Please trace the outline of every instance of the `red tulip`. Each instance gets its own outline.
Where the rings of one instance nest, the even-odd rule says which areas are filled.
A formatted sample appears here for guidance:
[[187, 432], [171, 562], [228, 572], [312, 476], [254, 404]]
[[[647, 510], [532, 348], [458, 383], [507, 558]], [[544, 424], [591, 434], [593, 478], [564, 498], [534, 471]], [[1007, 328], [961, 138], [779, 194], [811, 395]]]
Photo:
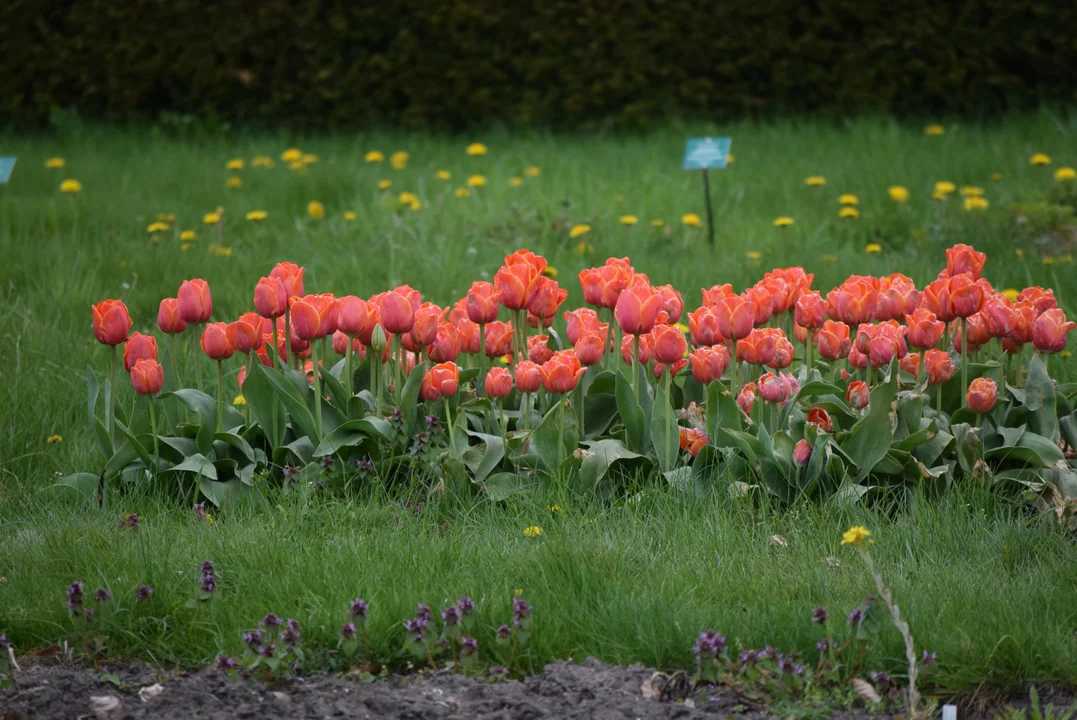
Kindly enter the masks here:
[[779, 329], [774, 335], [775, 341], [773, 358], [766, 364], [773, 369], [783, 369], [789, 367], [792, 363], [795, 352], [794, 347]]
[[667, 324], [657, 324], [651, 331], [654, 355], [657, 361], [664, 364], [674, 363], [684, 358], [687, 350], [687, 342], [683, 334], [676, 326]]
[[749, 383], [741, 389], [736, 400], [737, 404], [745, 414], [750, 416], [756, 395], [755, 390], [756, 388], [755, 383]]
[[688, 315], [690, 332], [693, 344], [698, 347], [710, 346], [724, 344], [725, 340], [720, 330], [717, 313], [709, 307], [703, 306]]
[[629, 365], [633, 364], [633, 338], [638, 337], [639, 345], [638, 349], [639, 361], [640, 365], [647, 365], [651, 361], [653, 346], [653, 341], [650, 334], [636, 336], [626, 335], [622, 338], [621, 349], [621, 355], [624, 362]]
[[179, 316], [178, 300], [175, 298], [165, 298], [160, 301], [158, 316], [158, 325], [161, 331], [167, 334], [178, 334], [183, 332], [187, 328], [187, 323]]
[[696, 457], [703, 447], [709, 444], [709, 439], [706, 433], [702, 430], [695, 428], [682, 428], [680, 430], [680, 448], [684, 451], [688, 452], [692, 457]]
[[854, 347], [850, 351], [847, 360], [850, 366], [859, 369], [866, 369], [870, 363], [869, 355], [862, 353]]
[[236, 352], [248, 353], [254, 350], [261, 342], [262, 334], [262, 317], [256, 313], [245, 313], [235, 322], [228, 324], [227, 329], [228, 338]]
[[933, 313], [941, 322], [949, 322], [955, 319], [948, 297], [949, 278], [940, 278], [927, 285], [921, 294], [919, 306]]
[[513, 329], [510, 323], [495, 321], [485, 325], [485, 348], [487, 357], [498, 357], [513, 353]]
[[466, 311], [468, 319], [477, 324], [483, 324], [495, 321], [498, 317], [501, 294], [490, 282], [474, 282], [468, 292], [466, 298]]
[[584, 307], [576, 310], [563, 312], [563, 317], [566, 321], [567, 325], [566, 335], [570, 344], [575, 345], [583, 334], [589, 332], [597, 332], [600, 326], [606, 327], [599, 320], [598, 315], [594, 310]]
[[958, 275], [967, 273], [972, 275], [973, 279], [979, 278], [986, 262], [986, 253], [978, 252], [972, 247], [964, 244], [957, 244], [946, 250], [947, 266], [947, 272], [949, 276], [954, 277]]
[[927, 367], [929, 385], [935, 385], [947, 382], [953, 377], [956, 369], [950, 356], [947, 352], [936, 349], [930, 349], [925, 353], [924, 360]]
[[480, 352], [480, 325], [473, 322], [465, 317], [455, 323], [458, 335], [458, 341], [461, 352], [471, 354], [476, 354]]
[[759, 395], [766, 401], [775, 404], [779, 404], [784, 403], [788, 396], [788, 388], [781, 378], [769, 372], [760, 377], [758, 383]]
[[129, 373], [137, 361], [141, 359], [157, 360], [158, 354], [157, 342], [155, 337], [135, 332], [124, 343], [123, 359], [124, 369]]
[[797, 324], [806, 328], [815, 329], [821, 328], [827, 316], [827, 305], [818, 291], [803, 293], [795, 303], [795, 320]]
[[411, 338], [417, 346], [429, 345], [433, 343], [445, 315], [445, 310], [433, 303], [425, 302], [414, 312], [414, 321], [411, 331]]
[[542, 383], [542, 379], [540, 369], [538, 365], [530, 361], [522, 361], [516, 364], [515, 371], [515, 380], [517, 388], [521, 393], [532, 393], [537, 392]]
[[106, 299], [91, 307], [93, 318], [93, 331], [98, 342], [107, 345], [113, 346], [123, 343], [126, 339], [132, 323], [127, 309], [123, 301]]
[[210, 319], [212, 312], [212, 299], [208, 283], [200, 278], [182, 282], [177, 297], [179, 315], [186, 323], [205, 323]]
[[804, 439], [800, 439], [793, 448], [793, 458], [795, 463], [800, 466], [805, 466], [810, 460], [812, 453], [812, 446]]
[[723, 298], [714, 308], [718, 321], [719, 332], [725, 338], [741, 340], [747, 337], [753, 331], [757, 308], [755, 303], [736, 295], [732, 295]]
[[702, 289], [702, 305], [714, 309], [724, 298], [736, 295], [732, 288], [731, 284], [727, 283], [723, 285], [715, 285], [708, 289]]
[[421, 298], [418, 292], [408, 286], [404, 285], [382, 294], [378, 298], [380, 309], [380, 321], [387, 334], [401, 334], [408, 333], [412, 330], [415, 320], [415, 313], [421, 306]]
[[337, 329], [346, 335], [359, 338], [363, 345], [368, 345], [374, 326], [379, 321], [379, 314], [376, 305], [355, 296], [350, 295], [337, 298], [336, 305]]
[[336, 298], [330, 294], [316, 294], [291, 299], [290, 315], [292, 328], [298, 337], [304, 340], [313, 341], [330, 335], [336, 328], [336, 321], [333, 313], [335, 306]]
[[868, 322], [873, 319], [878, 302], [877, 279], [860, 276], [851, 276], [840, 286], [830, 291], [827, 296], [828, 312], [831, 317], [850, 325], [857, 325]]
[[585, 302], [595, 306], [607, 308], [615, 308], [620, 295], [630, 284], [635, 273], [626, 260], [619, 260], [611, 257], [603, 267], [580, 270], [579, 279], [583, 291]]
[[1052, 289], [1046, 289], [1036, 286], [1023, 289], [1018, 297], [1018, 302], [1031, 305], [1035, 308], [1037, 317], [1044, 312], [1057, 307], [1057, 302], [1054, 293]]
[[981, 377], [973, 380], [970, 384], [965, 398], [970, 409], [979, 414], [987, 413], [991, 411], [994, 406], [997, 399], [997, 387], [994, 381], [989, 378]]
[[572, 351], [558, 351], [550, 359], [539, 367], [539, 372], [544, 386], [550, 393], [561, 394], [572, 392], [575, 388], [586, 370]]
[[656, 379], [661, 379], [667, 370], [671, 373], [671, 377], [674, 377], [688, 365], [688, 360], [682, 359], [670, 364], [665, 364], [656, 361], [652, 366], [652, 370], [653, 374]]
[[427, 348], [427, 354], [434, 363], [455, 362], [461, 351], [460, 335], [456, 326], [449, 322], [442, 322], [439, 326], [433, 342]]
[[227, 330], [229, 324], [222, 322], [206, 324], [201, 339], [201, 346], [205, 354], [213, 360], [223, 360], [228, 359], [234, 354], [234, 348], [228, 337]]
[[334, 352], [339, 355], [345, 355], [347, 351], [347, 345], [350, 340], [353, 353], [357, 354], [361, 361], [365, 356], [365, 348], [357, 338], [352, 338], [348, 335], [338, 330], [332, 334], [332, 344]]
[[945, 324], [937, 319], [935, 314], [926, 308], [920, 307], [905, 316], [908, 344], [919, 349], [927, 349], [935, 347], [941, 338], [945, 329]]
[[261, 277], [254, 289], [254, 305], [259, 315], [263, 317], [272, 319], [284, 315], [287, 309], [287, 304], [289, 296], [284, 284], [280, 277]]
[[683, 313], [683, 299], [680, 293], [669, 284], [655, 288], [662, 300], [662, 306], [659, 312], [657, 322], [665, 324], [674, 324], [679, 321]]
[[870, 400], [870, 392], [865, 382], [861, 381], [854, 381], [849, 384], [847, 391], [846, 397], [851, 407], [856, 410], [862, 410], [868, 407]]
[[591, 366], [596, 365], [601, 362], [607, 344], [603, 335], [593, 331], [585, 331], [584, 335], [577, 338], [577, 342], [574, 345], [574, 351], [583, 366]]
[[747, 289], [741, 296], [755, 308], [753, 322], [754, 326], [760, 326], [766, 324], [774, 314], [775, 297], [770, 290], [763, 286], [757, 285]]
[[821, 357], [831, 360], [837, 360], [847, 357], [851, 348], [850, 333], [849, 328], [845, 323], [827, 320], [816, 334], [817, 348]]
[[163, 367], [157, 363], [155, 359], [143, 358], [136, 361], [130, 370], [131, 383], [136, 392], [142, 395], [154, 395], [160, 392], [163, 386], [164, 376]]
[[1006, 337], [1010, 335], [1014, 327], [1016, 313], [1013, 303], [999, 292], [987, 298], [980, 313], [983, 318], [989, 337], [993, 338]]
[[824, 408], [818, 407], [809, 410], [807, 417], [807, 422], [816, 426], [821, 430], [828, 433], [833, 431], [833, 422], [827, 411]]
[[553, 358], [554, 352], [548, 345], [549, 337], [545, 335], [529, 336], [527, 342], [528, 359], [537, 364], [541, 365]]
[[567, 290], [560, 288], [557, 282], [546, 276], [539, 276], [534, 282], [532, 295], [527, 305], [530, 315], [542, 320], [544, 326], [552, 325], [552, 320], [560, 306], [568, 296]]
[[[968, 332], [968, 350], [972, 352], [977, 351], [990, 340], [990, 336], [985, 325], [983, 316], [979, 312], [965, 319]], [[963, 338], [962, 324], [955, 321], [952, 325], [952, 346], [955, 352], [961, 353]]]
[[546, 265], [546, 260], [527, 251], [518, 251], [505, 257], [505, 263], [495, 275], [494, 281], [501, 298], [501, 304], [512, 311], [526, 308], [534, 295], [536, 280], [541, 277]]
[[304, 268], [293, 263], [289, 262], [279, 262], [271, 272], [270, 277], [279, 279], [282, 283], [289, 298], [304, 295], [304, 284], [303, 280]]
[[[301, 353], [309, 350], [310, 344], [307, 340], [300, 338], [297, 334], [295, 324], [291, 325], [289, 339], [289, 346], [292, 351], [296, 353]], [[276, 331], [281, 350], [281, 358], [284, 359], [283, 345], [283, 341], [285, 334], [285, 319], [282, 317], [276, 320]]]
[[1035, 348], [1038, 352], [1056, 353], [1064, 349], [1067, 341], [1067, 334], [1075, 328], [1077, 324], [1071, 321], [1067, 322], [1064, 312], [1060, 309], [1054, 308], [1045, 311], [1036, 319], [1032, 327], [1032, 341]]
[[505, 368], [499, 367], [494, 367], [488, 371], [484, 385], [486, 395], [494, 399], [503, 399], [509, 395], [513, 387], [513, 377], [511, 372]]
[[617, 321], [622, 331], [627, 335], [640, 335], [650, 332], [656, 323], [658, 312], [662, 309], [663, 297], [650, 286], [645, 284], [628, 287], [620, 294], [614, 312]]
[[453, 362], [443, 362], [433, 366], [427, 374], [431, 379], [431, 385], [437, 392], [439, 396], [443, 398], [455, 395], [458, 389], [459, 383], [459, 367]]
[[691, 361], [693, 377], [704, 386], [721, 378], [728, 368], [731, 359], [729, 352], [724, 345], [716, 345], [711, 347], [701, 347], [697, 349], [689, 356]]

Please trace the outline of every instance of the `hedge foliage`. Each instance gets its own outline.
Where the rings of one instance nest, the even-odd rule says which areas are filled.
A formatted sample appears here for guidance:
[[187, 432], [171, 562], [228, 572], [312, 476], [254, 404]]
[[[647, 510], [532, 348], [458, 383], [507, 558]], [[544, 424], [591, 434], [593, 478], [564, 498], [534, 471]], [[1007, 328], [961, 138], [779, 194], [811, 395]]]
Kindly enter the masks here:
[[4, 0], [0, 5], [0, 116], [22, 125], [43, 122], [52, 107], [74, 107], [85, 117], [110, 119], [155, 118], [160, 111], [211, 115], [239, 122], [282, 122], [297, 126], [339, 128], [381, 123], [449, 128], [503, 121], [567, 127], [626, 124], [672, 115], [716, 117], [803, 112], [835, 114], [866, 110], [904, 114], [983, 113], [1047, 103], [1072, 104], [1077, 96], [1077, 3], [1045, 0], [501, 0]]

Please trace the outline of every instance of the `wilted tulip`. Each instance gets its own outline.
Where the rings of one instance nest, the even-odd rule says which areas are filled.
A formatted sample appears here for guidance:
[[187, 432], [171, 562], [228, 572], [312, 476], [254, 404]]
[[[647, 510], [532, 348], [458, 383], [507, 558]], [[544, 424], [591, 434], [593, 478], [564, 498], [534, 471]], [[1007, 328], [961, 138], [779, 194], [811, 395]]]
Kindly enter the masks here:
[[186, 323], [205, 323], [210, 319], [212, 312], [212, 299], [208, 283], [200, 278], [182, 282], [177, 297], [179, 315]]
[[500, 307], [501, 296], [499, 291], [489, 282], [474, 282], [468, 292], [466, 298], [466, 310], [468, 319], [472, 322], [479, 324], [489, 323], [497, 320]]
[[130, 377], [132, 385], [136, 392], [143, 395], [154, 395], [160, 392], [163, 386], [164, 376], [163, 367], [153, 359], [143, 358], [136, 361], [130, 370]]
[[124, 342], [123, 362], [125, 371], [130, 372], [137, 361], [143, 359], [151, 359], [156, 361], [158, 354], [157, 343], [155, 337], [135, 332]]
[[703, 447], [709, 444], [709, 439], [706, 433], [702, 430], [695, 428], [682, 428], [680, 430], [680, 448], [684, 451], [688, 452], [692, 457], [696, 457]]
[[93, 331], [98, 342], [107, 345], [113, 346], [123, 343], [126, 339], [132, 323], [127, 309], [124, 303], [118, 300], [106, 299], [92, 306], [93, 324]]
[[579, 380], [586, 371], [575, 354], [570, 351], [559, 351], [549, 360], [540, 366], [539, 370], [543, 384], [548, 391], [555, 394], [563, 394], [575, 390]]
[[187, 328], [187, 323], [180, 317], [179, 313], [178, 300], [175, 298], [165, 298], [160, 301], [158, 316], [158, 325], [161, 331], [167, 334], [178, 334], [183, 332]]
[[499, 367], [495, 367], [490, 370], [486, 377], [484, 387], [487, 396], [496, 399], [502, 399], [509, 395], [513, 386], [513, 379], [512, 374], [509, 370]]
[[217, 361], [229, 359], [234, 354], [234, 348], [228, 337], [227, 331], [228, 325], [222, 321], [206, 325], [201, 338], [201, 346], [204, 353], [210, 358]]
[[262, 277], [255, 286], [254, 295], [254, 305], [259, 315], [266, 318], [274, 319], [285, 314], [289, 296], [283, 281], [278, 277]]
[[989, 378], [981, 377], [973, 380], [969, 386], [966, 397], [967, 404], [972, 411], [981, 414], [990, 412], [994, 406], [997, 398], [997, 387], [994, 381]]
[[723, 344], [710, 347], [700, 347], [690, 354], [693, 375], [699, 383], [706, 385], [721, 378], [728, 368], [730, 361], [730, 354]]
[[832, 431], [833, 427], [833, 422], [827, 411], [823, 408], [817, 407], [809, 410], [807, 417], [807, 423], [815, 425], [821, 430], [828, 433]]
[[1046, 310], [1035, 321], [1032, 327], [1032, 341], [1036, 351], [1048, 353], [1057, 353], [1064, 349], [1066, 345], [1068, 333], [1077, 327], [1077, 323], [1071, 321], [1067, 322], [1064, 312], [1060, 309], [1055, 308]]
[[861, 381], [852, 381], [847, 390], [846, 397], [851, 407], [856, 410], [862, 410], [868, 407], [870, 400], [870, 392], [865, 382]]

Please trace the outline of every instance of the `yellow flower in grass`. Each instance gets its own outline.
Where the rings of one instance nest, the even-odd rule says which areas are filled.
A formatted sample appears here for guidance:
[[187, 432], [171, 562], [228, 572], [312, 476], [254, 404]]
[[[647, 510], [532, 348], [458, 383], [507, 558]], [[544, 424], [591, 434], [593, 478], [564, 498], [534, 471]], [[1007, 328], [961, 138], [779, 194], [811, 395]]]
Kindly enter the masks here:
[[451, 179], [451, 172], [447, 170], [437, 170], [436, 175], [437, 179], [441, 180], [446, 181]]
[[881, 253], [883, 248], [880, 244], [876, 243], [869, 243], [864, 249], [866, 253], [873, 254]]
[[510, 187], [516, 187], [523, 186], [524, 182], [523, 178], [519, 177], [512, 177], [509, 182]]
[[393, 169], [398, 169], [396, 170], [405, 169], [410, 156], [406, 151], [397, 151], [392, 154], [390, 158], [390, 163]]
[[309, 202], [307, 206], [307, 214], [312, 218], [318, 220], [324, 219], [325, 215], [325, 210], [324, 205], [320, 202], [315, 200]]
[[659, 228], [665, 225], [664, 220], [660, 219], [655, 219], [651, 221], [651, 225], [654, 227]]
[[1015, 254], [1018, 259], [1023, 259], [1024, 257], [1024, 250], [1021, 248], [1016, 248], [1015, 250]]
[[379, 181], [378, 186], [378, 190], [387, 190], [391, 188], [392, 184], [391, 180], [386, 179]]
[[854, 206], [859, 204], [859, 198], [854, 194], [846, 193], [839, 196], [838, 200], [839, 204], [847, 206]]
[[687, 213], [682, 216], [681, 220], [683, 224], [694, 227], [702, 227], [702, 220], [696, 213]]
[[312, 154], [304, 154], [301, 158], [300, 162], [305, 165], [309, 165], [317, 163], [319, 159], [318, 155]]
[[236, 176], [230, 176], [227, 181], [227, 188], [237, 189], [242, 187], [242, 181], [240, 177]]
[[1059, 182], [1067, 182], [1077, 179], [1077, 171], [1072, 167], [1059, 167], [1054, 174], [1054, 179]]
[[305, 175], [307, 171], [305, 166], [301, 159], [288, 164], [290, 169], [300, 175]]
[[543, 531], [540, 526], [529, 526], [522, 531], [525, 536], [532, 537], [541, 536]]
[[244, 160], [240, 158], [235, 158], [229, 160], [226, 165], [226, 170], [232, 170], [237, 171], [243, 169], [245, 164]]
[[467, 185], [470, 187], [484, 187], [486, 184], [486, 178], [481, 175], [473, 175], [467, 178]]
[[352, 222], [356, 220], [357, 216], [356, 212], [352, 211], [345, 211], [343, 214], [343, 219], [348, 222]]
[[549, 264], [542, 272], [542, 276], [543, 275], [552, 279], [557, 279], [559, 274], [557, 268]]
[[861, 547], [871, 542], [870, 538], [872, 534], [868, 529], [862, 526], [854, 526], [842, 534], [842, 545], [850, 545], [854, 547]]
[[630, 226], [638, 224], [638, 217], [633, 215], [624, 215], [620, 217], [620, 222], [624, 225]]
[[1042, 166], [1051, 164], [1051, 157], [1043, 153], [1035, 153], [1030, 157], [1029, 162], [1031, 165]]
[[553, 513], [560, 512], [564, 512], [563, 508], [559, 504], [547, 505], [547, 510]]
[[45, 162], [45, 167], [49, 169], [56, 169], [61, 168], [65, 166], [65, 162], [63, 158], [57, 157], [49, 157]]
[[977, 186], [962, 186], [959, 191], [959, 194], [964, 197], [976, 197], [981, 196], [985, 193], [982, 188]]
[[280, 159], [284, 162], [291, 163], [300, 161], [303, 155], [302, 151], [296, 148], [291, 148], [286, 150], [281, 154]]
[[773, 225], [777, 227], [783, 228], [794, 224], [794, 221], [792, 217], [782, 216], [777, 218], [773, 221]]
[[418, 197], [413, 192], [406, 191], [399, 194], [398, 200], [400, 204], [405, 204], [409, 205], [417, 201], [418, 201]]
[[487, 154], [487, 147], [481, 143], [476, 142], [467, 146], [466, 150], [466, 154], [470, 156], [481, 156]]
[[888, 187], [888, 195], [893, 202], [901, 204], [907, 202], [909, 195], [909, 191], [905, 187], [898, 185]]
[[937, 181], [934, 186], [934, 192], [942, 194], [948, 194], [954, 192], [956, 188], [955, 184], [949, 181]]
[[1001, 173], [997, 172], [995, 172], [991, 174], [991, 179], [996, 182], [1001, 181], [1002, 177]]
[[569, 232], [569, 238], [576, 238], [585, 235], [591, 231], [591, 226], [587, 224], [577, 224], [572, 226]]
[[1002, 294], [1009, 300], [1012, 302], [1016, 301], [1019, 295], [1019, 291], [1014, 288], [1007, 288], [1002, 290]]
[[530, 177], [536, 177], [540, 175], [541, 171], [539, 167], [535, 166], [529, 166], [524, 170], [524, 174]]
[[364, 156], [364, 161], [367, 163], [379, 163], [384, 161], [385, 157], [383, 153], [377, 150], [372, 150], [367, 152]]
[[727, 155], [727, 164], [733, 164], [735, 161], [735, 156], [731, 153]]
[[408, 204], [410, 210], [414, 212], [418, 211], [422, 208], [422, 204], [420, 200], [416, 198]]
[[69, 194], [78, 194], [82, 189], [82, 185], [78, 180], [72, 179], [65, 179], [60, 185], [60, 191]]
[[577, 255], [583, 256], [592, 254], [594, 251], [593, 245], [581, 240], [575, 247], [575, 251]]
[[749, 251], [745, 253], [747, 258], [757, 262], [761, 260], [762, 254], [758, 251]]
[[232, 402], [234, 406], [242, 406], [246, 405], [246, 401], [243, 395], [239, 394], [234, 398]]
[[168, 224], [163, 222], [158, 221], [148, 225], [146, 229], [148, 233], [156, 233], [165, 232], [169, 230], [170, 228]]
[[984, 210], [988, 208], [989, 204], [985, 198], [978, 196], [965, 197], [964, 204], [964, 209], [967, 211], [973, 211]]
[[268, 212], [261, 210], [254, 210], [246, 214], [246, 219], [250, 221], [260, 221], [265, 220], [268, 216]]
[[212, 252], [218, 256], [223, 257], [230, 257], [232, 254], [232, 248], [225, 246], [221, 246], [217, 246], [212, 248]]
[[269, 169], [275, 167], [274, 161], [268, 156], [255, 156], [251, 163], [252, 167]]
[[197, 237], [197, 233], [193, 230], [183, 230], [180, 234], [179, 238], [181, 241], [188, 242], [195, 240]]
[[945, 129], [942, 125], [938, 124], [930, 124], [925, 127], [924, 132], [927, 135], [933, 136], [942, 135], [945, 133]]
[[1056, 263], [1056, 259], [1052, 256], [1048, 255], [1047, 256], [1043, 256], [1042, 261], [1042, 265], [1053, 265]]
[[453, 192], [457, 198], [465, 198], [470, 196], [471, 192], [470, 188], [464, 187], [459, 187]]
[[221, 218], [221, 214], [218, 212], [212, 212], [206, 213], [203, 217], [203, 223], [209, 225], [215, 224], [219, 222]]
[[838, 217], [844, 219], [856, 219], [860, 217], [860, 214], [857, 208], [850, 206], [845, 206], [839, 209]]
[[826, 184], [826, 179], [822, 176], [810, 176], [805, 179], [805, 185], [815, 187], [822, 186]]
[[47, 444], [56, 444], [62, 442], [63, 439], [61, 435], [57, 434], [53, 434], [47, 438]]

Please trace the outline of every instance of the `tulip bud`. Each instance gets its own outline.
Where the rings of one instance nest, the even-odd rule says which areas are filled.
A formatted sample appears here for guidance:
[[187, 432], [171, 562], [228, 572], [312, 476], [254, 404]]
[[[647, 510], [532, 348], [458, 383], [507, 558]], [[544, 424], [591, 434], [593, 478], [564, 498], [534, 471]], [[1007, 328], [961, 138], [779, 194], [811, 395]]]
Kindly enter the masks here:
[[1035, 348], [1038, 352], [1055, 353], [1059, 352], [1065, 348], [1068, 333], [1077, 327], [1077, 323], [1067, 321], [1064, 313], [1061, 309], [1053, 308], [1045, 311], [1034, 322], [1032, 328], [1032, 341]]
[[143, 358], [134, 363], [131, 369], [131, 383], [137, 393], [144, 395], [154, 395], [162, 390], [164, 378], [163, 367], [153, 359]]
[[833, 427], [833, 422], [828, 413], [824, 408], [818, 407], [809, 410], [807, 417], [807, 423], [815, 425], [821, 430], [828, 433], [832, 431]]
[[159, 304], [158, 321], [158, 325], [161, 331], [167, 334], [178, 334], [183, 332], [187, 328], [187, 323], [179, 316], [178, 300], [175, 298], [163, 298]]
[[388, 342], [386, 334], [381, 324], [377, 323], [374, 327], [371, 337], [371, 348], [380, 355], [386, 349]]
[[776, 404], [784, 403], [787, 398], [787, 393], [788, 389], [785, 383], [777, 376], [772, 373], [766, 373], [760, 379], [758, 385], [760, 395], [765, 401]]
[[184, 281], [180, 286], [177, 298], [179, 314], [186, 323], [205, 323], [210, 319], [212, 312], [212, 299], [208, 283], [200, 278]]
[[928, 373], [928, 381], [929, 385], [935, 385], [947, 382], [952, 378], [956, 370], [951, 357], [947, 352], [937, 349], [927, 350], [924, 359]]
[[861, 381], [852, 381], [847, 390], [846, 397], [851, 407], [856, 410], [863, 410], [868, 407], [870, 400], [870, 392], [865, 382]]
[[680, 430], [680, 446], [683, 451], [687, 451], [692, 457], [696, 457], [705, 445], [710, 443], [705, 431], [695, 428], [681, 428]]
[[653, 352], [657, 361], [664, 364], [670, 364], [681, 360], [685, 355], [687, 348], [687, 341], [679, 329], [673, 325], [656, 325], [652, 331]]
[[156, 360], [158, 355], [157, 341], [154, 337], [135, 332], [128, 338], [124, 344], [123, 360], [124, 368], [127, 372], [131, 372], [133, 367], [138, 360], [145, 359]]
[[123, 301], [107, 299], [100, 302], [92, 307], [93, 323], [93, 331], [96, 338], [102, 344], [113, 346], [123, 343], [126, 339], [132, 323], [127, 309]]
[[285, 285], [279, 277], [262, 277], [256, 285], [254, 293], [254, 306], [261, 317], [273, 319], [284, 315], [287, 310], [288, 294]]
[[521, 393], [532, 393], [537, 392], [542, 383], [542, 379], [539, 366], [531, 361], [522, 361], [516, 364], [515, 373], [515, 380], [517, 388]]
[[604, 338], [598, 332], [588, 331], [582, 336], [580, 336], [574, 346], [574, 350], [582, 365], [587, 366], [597, 365], [601, 361], [604, 354], [605, 342]]
[[795, 463], [800, 466], [806, 466], [810, 459], [812, 454], [812, 447], [805, 439], [801, 439], [796, 444], [793, 450], [793, 458]]
[[223, 360], [228, 359], [234, 354], [234, 348], [227, 335], [227, 324], [222, 322], [208, 324], [205, 328], [201, 338], [201, 346], [205, 354], [210, 358], [216, 360]]
[[966, 400], [969, 407], [974, 412], [981, 414], [990, 412], [994, 406], [997, 398], [997, 387], [994, 381], [988, 378], [981, 377], [973, 380], [970, 384], [967, 393]]

